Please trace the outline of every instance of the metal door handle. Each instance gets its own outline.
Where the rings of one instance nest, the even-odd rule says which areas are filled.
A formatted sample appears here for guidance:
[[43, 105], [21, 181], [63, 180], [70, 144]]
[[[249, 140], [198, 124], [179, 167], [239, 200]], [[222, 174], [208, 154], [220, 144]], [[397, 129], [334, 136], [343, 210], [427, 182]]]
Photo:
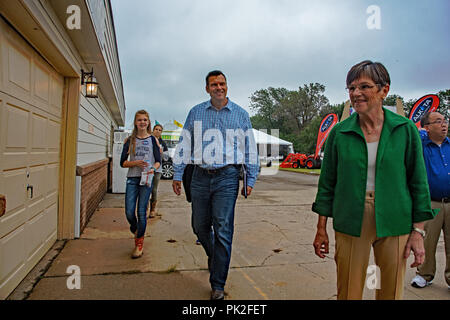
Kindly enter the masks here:
[[33, 186], [28, 184], [27, 185], [27, 194], [30, 188], [31, 190], [31, 200], [33, 197]]

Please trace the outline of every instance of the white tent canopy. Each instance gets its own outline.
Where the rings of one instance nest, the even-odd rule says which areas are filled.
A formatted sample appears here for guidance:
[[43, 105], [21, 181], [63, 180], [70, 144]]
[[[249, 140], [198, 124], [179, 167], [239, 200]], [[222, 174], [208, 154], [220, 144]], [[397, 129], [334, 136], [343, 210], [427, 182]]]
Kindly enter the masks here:
[[[280, 147], [279, 151], [283, 151], [281, 153], [286, 155], [289, 153], [293, 153], [294, 151], [293, 147], [293, 143], [268, 134], [262, 131], [257, 130], [252, 128], [255, 140], [255, 141], [257, 145], [266, 145], [269, 150], [271, 150], [270, 146], [274, 145], [278, 145]], [[284, 151], [280, 150], [284, 148]], [[262, 151], [260, 148], [260, 152]], [[268, 152], [271, 153], [270, 151]]]
[[294, 145], [290, 142], [286, 141], [279, 138], [258, 130], [257, 129], [253, 129], [253, 133], [257, 144], [264, 144], [283, 145]]

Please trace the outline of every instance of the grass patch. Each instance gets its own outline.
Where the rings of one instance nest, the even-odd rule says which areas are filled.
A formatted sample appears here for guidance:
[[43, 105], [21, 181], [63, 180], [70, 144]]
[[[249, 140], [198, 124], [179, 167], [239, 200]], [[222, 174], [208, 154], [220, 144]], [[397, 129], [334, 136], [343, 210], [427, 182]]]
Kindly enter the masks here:
[[284, 171], [288, 171], [302, 173], [313, 174], [320, 175], [321, 171], [321, 169], [314, 169], [300, 168], [296, 169], [292, 168], [279, 168], [279, 170]]
[[173, 273], [177, 271], [176, 268], [177, 270], [177, 265], [174, 265], [170, 267], [166, 270], [166, 273], [171, 274], [169, 273]]

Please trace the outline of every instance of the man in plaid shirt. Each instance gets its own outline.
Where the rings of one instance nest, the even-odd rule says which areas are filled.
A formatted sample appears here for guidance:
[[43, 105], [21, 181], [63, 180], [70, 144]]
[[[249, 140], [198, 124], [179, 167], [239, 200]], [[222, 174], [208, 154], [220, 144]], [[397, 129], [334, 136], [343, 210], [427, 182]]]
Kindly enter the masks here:
[[[206, 90], [211, 99], [196, 106], [191, 109], [185, 122], [184, 129], [175, 153], [174, 166], [173, 190], [177, 195], [181, 195], [181, 183], [184, 170], [187, 164], [191, 163], [195, 164], [191, 185], [192, 213], [192, 227], [208, 257], [208, 267], [210, 272], [211, 294], [211, 300], [219, 300], [224, 299], [224, 288], [229, 268], [234, 227], [234, 219], [235, 205], [239, 190], [239, 178], [242, 166], [245, 165], [247, 170], [247, 181], [246, 194], [250, 195], [255, 184], [259, 168], [258, 154], [248, 113], [241, 107], [231, 101], [227, 96], [227, 83], [225, 75], [219, 70], [209, 72], [206, 78]], [[243, 196], [245, 185], [241, 192]]]

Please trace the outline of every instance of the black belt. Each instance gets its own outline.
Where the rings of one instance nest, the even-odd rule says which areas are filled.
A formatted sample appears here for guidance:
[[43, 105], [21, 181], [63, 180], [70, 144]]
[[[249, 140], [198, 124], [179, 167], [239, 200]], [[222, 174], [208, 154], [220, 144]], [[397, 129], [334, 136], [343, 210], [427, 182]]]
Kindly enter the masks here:
[[199, 166], [196, 167], [201, 170], [205, 173], [212, 175], [217, 174], [229, 167], [233, 166], [234, 167], [239, 168], [242, 166], [240, 165], [235, 164], [231, 164], [220, 168], [214, 169], [206, 169]]
[[450, 198], [449, 197], [445, 197], [441, 199], [432, 199], [432, 201], [441, 202], [447, 203], [450, 202]]

